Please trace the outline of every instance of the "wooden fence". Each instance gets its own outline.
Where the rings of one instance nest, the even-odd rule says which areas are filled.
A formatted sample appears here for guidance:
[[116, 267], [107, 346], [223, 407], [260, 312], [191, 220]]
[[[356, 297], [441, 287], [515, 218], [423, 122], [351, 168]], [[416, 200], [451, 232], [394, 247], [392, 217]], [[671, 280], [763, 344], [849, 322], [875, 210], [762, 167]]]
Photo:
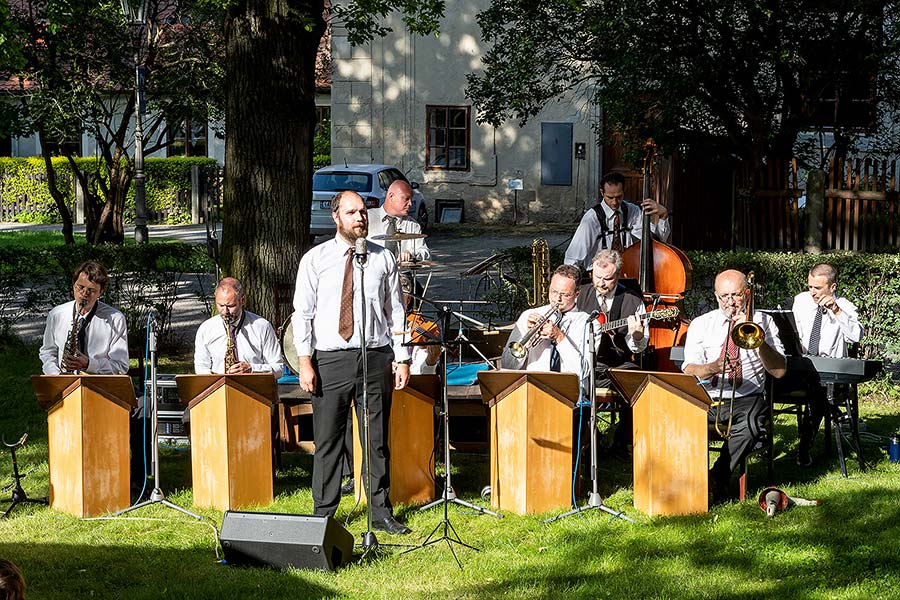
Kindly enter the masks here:
[[[897, 160], [880, 160], [853, 157], [832, 159], [826, 171], [821, 232], [814, 232], [823, 250], [845, 250], [859, 252], [895, 251], [900, 249], [900, 198]], [[755, 174], [752, 189], [747, 178], [736, 194], [737, 246], [753, 249], [798, 250], [804, 247], [807, 223], [805, 191], [801, 186], [796, 158], [789, 161], [770, 161]]]

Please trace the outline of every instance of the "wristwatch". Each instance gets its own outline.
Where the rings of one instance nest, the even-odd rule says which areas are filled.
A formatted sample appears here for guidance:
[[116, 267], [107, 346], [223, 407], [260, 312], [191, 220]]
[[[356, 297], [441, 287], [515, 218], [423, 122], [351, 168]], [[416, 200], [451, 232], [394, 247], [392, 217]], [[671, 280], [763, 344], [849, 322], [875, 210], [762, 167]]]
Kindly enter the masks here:
[[405, 360], [400, 360], [394, 361], [396, 364], [411, 365], [411, 359], [403, 359]]

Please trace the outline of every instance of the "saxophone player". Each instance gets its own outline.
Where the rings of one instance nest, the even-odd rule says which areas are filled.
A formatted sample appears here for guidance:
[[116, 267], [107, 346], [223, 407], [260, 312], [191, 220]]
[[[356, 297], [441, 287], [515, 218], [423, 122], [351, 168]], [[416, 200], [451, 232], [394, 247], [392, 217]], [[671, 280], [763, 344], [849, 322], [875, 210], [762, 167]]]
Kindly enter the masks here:
[[235, 374], [257, 372], [272, 372], [275, 377], [280, 377], [283, 371], [282, 354], [275, 330], [267, 320], [245, 309], [246, 298], [244, 288], [239, 280], [228, 277], [222, 279], [215, 288], [215, 303], [218, 314], [203, 322], [196, 333], [194, 361], [196, 374]]
[[51, 375], [65, 373], [115, 374], [127, 373], [129, 366], [126, 318], [121, 312], [99, 300], [106, 290], [109, 279], [106, 269], [99, 262], [87, 261], [78, 266], [73, 275], [73, 300], [53, 308], [48, 314], [42, 346], [39, 352], [43, 373]]
[[[579, 292], [580, 269], [571, 265], [561, 265], [554, 272], [550, 280], [549, 291], [550, 304], [523, 312], [510, 335], [509, 342], [502, 355], [502, 366], [506, 369], [522, 369], [536, 371], [554, 371], [581, 374], [589, 369], [589, 359], [582, 349], [585, 325], [589, 315], [576, 309]], [[527, 341], [521, 342], [525, 353], [517, 357], [517, 343], [527, 336]]]

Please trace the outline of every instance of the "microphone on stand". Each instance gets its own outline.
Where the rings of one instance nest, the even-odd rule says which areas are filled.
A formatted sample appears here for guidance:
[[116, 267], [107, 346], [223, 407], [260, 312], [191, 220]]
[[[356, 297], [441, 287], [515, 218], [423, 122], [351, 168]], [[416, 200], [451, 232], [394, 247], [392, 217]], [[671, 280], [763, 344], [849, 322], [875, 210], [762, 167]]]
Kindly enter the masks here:
[[368, 251], [366, 238], [362, 237], [358, 237], [355, 242], [355, 248], [354, 253], [357, 264], [361, 265], [361, 266], [366, 264]]

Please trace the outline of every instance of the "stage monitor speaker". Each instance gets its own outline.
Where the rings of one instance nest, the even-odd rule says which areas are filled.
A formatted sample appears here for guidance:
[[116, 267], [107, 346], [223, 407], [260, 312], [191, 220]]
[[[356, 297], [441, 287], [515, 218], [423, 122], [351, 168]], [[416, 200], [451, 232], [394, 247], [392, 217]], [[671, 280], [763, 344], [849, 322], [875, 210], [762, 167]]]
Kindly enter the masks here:
[[226, 560], [229, 564], [258, 566], [263, 565], [285, 568], [333, 570], [348, 562], [352, 557], [354, 538], [344, 527], [332, 518], [316, 516], [253, 512], [226, 511], [223, 518], [220, 539]]

